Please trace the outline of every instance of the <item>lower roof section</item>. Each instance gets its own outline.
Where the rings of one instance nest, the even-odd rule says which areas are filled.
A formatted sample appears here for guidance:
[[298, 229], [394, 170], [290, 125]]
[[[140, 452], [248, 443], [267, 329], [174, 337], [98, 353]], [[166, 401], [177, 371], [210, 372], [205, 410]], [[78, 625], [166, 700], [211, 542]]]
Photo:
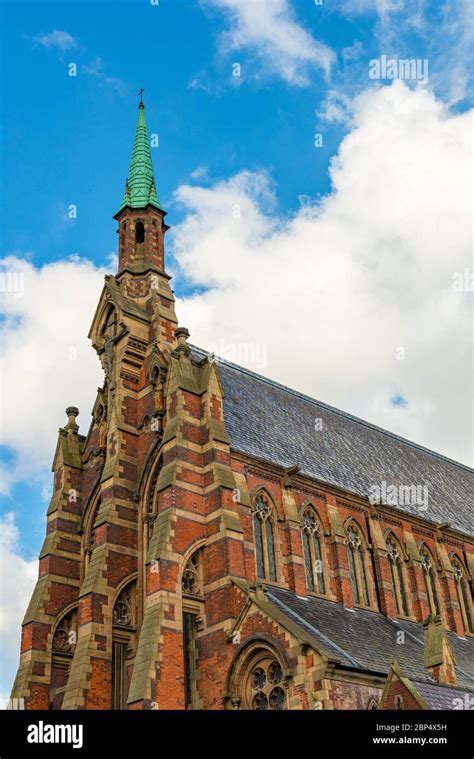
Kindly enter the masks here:
[[[387, 674], [392, 660], [396, 659], [401, 669], [407, 677], [414, 681], [434, 684], [429, 672], [423, 665], [423, 628], [421, 624], [403, 620], [394, 621], [380, 613], [360, 609], [348, 610], [342, 604], [311, 596], [306, 599], [286, 590], [273, 586], [266, 586], [266, 600], [314, 640], [320, 643], [321, 651], [328, 655], [342, 667], [377, 674]], [[462, 639], [455, 634], [447, 632], [456, 661], [456, 671], [459, 689], [474, 691], [474, 637]]]
[[473, 692], [434, 683], [412, 681], [412, 685], [431, 709], [438, 710], [467, 709], [472, 709], [471, 703], [473, 703], [474, 696]]

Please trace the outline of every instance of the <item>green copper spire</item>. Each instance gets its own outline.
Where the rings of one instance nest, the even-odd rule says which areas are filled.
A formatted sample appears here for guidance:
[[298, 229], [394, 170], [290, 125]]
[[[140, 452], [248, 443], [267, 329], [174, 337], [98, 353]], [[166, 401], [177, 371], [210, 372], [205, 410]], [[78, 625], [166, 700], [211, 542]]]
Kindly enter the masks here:
[[143, 101], [139, 105], [139, 111], [134, 142], [125, 192], [119, 211], [128, 206], [132, 208], [145, 208], [148, 204], [162, 210], [157, 197], [150, 149], [145, 118]]

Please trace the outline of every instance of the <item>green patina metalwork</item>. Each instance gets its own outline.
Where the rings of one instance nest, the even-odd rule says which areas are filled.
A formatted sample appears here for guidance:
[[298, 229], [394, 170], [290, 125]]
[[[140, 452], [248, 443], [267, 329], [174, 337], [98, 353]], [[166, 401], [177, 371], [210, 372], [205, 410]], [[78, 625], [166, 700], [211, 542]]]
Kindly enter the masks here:
[[139, 112], [129, 170], [125, 192], [119, 211], [126, 207], [135, 208], [145, 208], [148, 204], [162, 210], [157, 197], [154, 176], [151, 154], [146, 124], [143, 103], [139, 107]]

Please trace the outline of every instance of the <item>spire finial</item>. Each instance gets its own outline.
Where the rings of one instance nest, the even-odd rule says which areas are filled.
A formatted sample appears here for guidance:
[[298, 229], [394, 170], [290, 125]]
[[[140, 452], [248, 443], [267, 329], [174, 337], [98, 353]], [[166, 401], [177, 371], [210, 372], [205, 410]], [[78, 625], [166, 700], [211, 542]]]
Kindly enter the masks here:
[[144, 88], [140, 88], [139, 92], [138, 93], [140, 97], [140, 101], [139, 106], [140, 108], [144, 108], [143, 100], [142, 96], [144, 91]]

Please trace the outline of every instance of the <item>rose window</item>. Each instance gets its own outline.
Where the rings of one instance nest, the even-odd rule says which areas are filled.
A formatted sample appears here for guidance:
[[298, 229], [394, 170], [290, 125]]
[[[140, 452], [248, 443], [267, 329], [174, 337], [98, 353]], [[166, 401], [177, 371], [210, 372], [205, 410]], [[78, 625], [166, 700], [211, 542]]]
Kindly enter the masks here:
[[247, 701], [250, 709], [255, 710], [283, 710], [286, 706], [286, 694], [285, 690], [282, 686], [283, 680], [283, 674], [281, 666], [276, 659], [270, 658], [264, 660], [260, 660], [250, 671], [247, 681]]

